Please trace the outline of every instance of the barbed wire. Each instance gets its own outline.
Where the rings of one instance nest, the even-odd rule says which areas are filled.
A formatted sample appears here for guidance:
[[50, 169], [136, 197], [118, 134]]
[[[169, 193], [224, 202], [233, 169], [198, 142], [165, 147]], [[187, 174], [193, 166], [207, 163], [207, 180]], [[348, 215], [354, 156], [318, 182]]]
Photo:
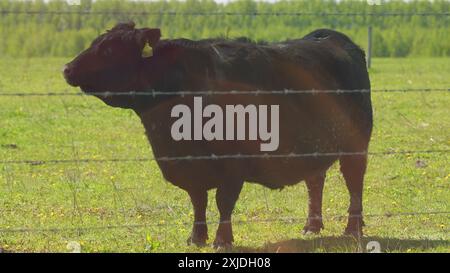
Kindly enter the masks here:
[[369, 152], [365, 151], [357, 152], [336, 152], [322, 153], [318, 152], [312, 153], [303, 153], [299, 154], [295, 153], [283, 154], [270, 154], [266, 153], [262, 154], [236, 154], [216, 155], [214, 154], [198, 156], [194, 156], [190, 155], [186, 156], [172, 156], [174, 157], [167, 156], [159, 157], [137, 158], [120, 158], [98, 159], [91, 158], [79, 159], [60, 159], [38, 160], [6, 160], [0, 161], [0, 165], [21, 164], [28, 164], [36, 166], [38, 165], [57, 164], [84, 163], [105, 163], [112, 162], [110, 163], [119, 162], [144, 162], [157, 161], [161, 162], [178, 161], [212, 160], [241, 159], [259, 159], [294, 158], [321, 157], [362, 156], [360, 155], [376, 156], [393, 155], [404, 154], [421, 154], [444, 153], [449, 153], [450, 149], [441, 149], [439, 150], [420, 150], [398, 151], [385, 151]]
[[[68, 232], [74, 232], [100, 230], [127, 229], [133, 229], [157, 227], [178, 226], [190, 226], [194, 224], [213, 224], [230, 223], [237, 224], [260, 223], [271, 223], [278, 222], [290, 224], [307, 220], [309, 217], [297, 217], [295, 218], [279, 218], [257, 219], [222, 221], [188, 222], [169, 222], [149, 224], [140, 224], [118, 225], [96, 226], [74, 227], [62, 227], [40, 228], [29, 228], [25, 227], [19, 228], [0, 228], [0, 233], [42, 233], [49, 232], [53, 233]], [[415, 212], [407, 212], [376, 214], [368, 214], [362, 216], [365, 218], [385, 218], [411, 216], [432, 215], [450, 215], [450, 211], [417, 211]], [[314, 219], [325, 219], [331, 221], [339, 221], [348, 217], [352, 217], [352, 215], [332, 215], [330, 216], [315, 217]], [[358, 217], [362, 217], [359, 214]]]
[[200, 95], [269, 95], [273, 94], [278, 95], [305, 94], [321, 94], [323, 93], [328, 94], [333, 93], [337, 94], [368, 93], [398, 93], [421, 92], [429, 93], [434, 92], [450, 92], [450, 88], [400, 88], [396, 89], [345, 89], [323, 90], [316, 89], [302, 90], [292, 90], [288, 89], [282, 90], [239, 90], [217, 91], [212, 90], [200, 91], [160, 91], [154, 90], [144, 91], [110, 92], [112, 91], [94, 92], [89, 92], [85, 93], [81, 92], [74, 93], [65, 91], [61, 92], [29, 92], [31, 93], [24, 92], [4, 91], [0, 93], [0, 96], [14, 96], [19, 97], [38, 96], [85, 96], [90, 95], [110, 97], [111, 96], [122, 96], [126, 95], [133, 96], [177, 96]]
[[387, 17], [410, 17], [414, 16], [433, 17], [445, 17], [450, 16], [450, 12], [230, 12], [226, 11], [212, 12], [193, 12], [171, 11], [126, 11], [106, 10], [102, 11], [86, 10], [57, 10], [53, 11], [45, 10], [15, 10], [5, 9], [0, 11], [1, 15], [13, 14], [18, 15], [22, 14], [31, 15], [112, 15], [153, 16], [159, 15], [157, 16], [318, 16], [322, 17], [333, 16], [342, 16], [346, 17], [350, 16], [355, 17], [376, 17], [380, 16]]

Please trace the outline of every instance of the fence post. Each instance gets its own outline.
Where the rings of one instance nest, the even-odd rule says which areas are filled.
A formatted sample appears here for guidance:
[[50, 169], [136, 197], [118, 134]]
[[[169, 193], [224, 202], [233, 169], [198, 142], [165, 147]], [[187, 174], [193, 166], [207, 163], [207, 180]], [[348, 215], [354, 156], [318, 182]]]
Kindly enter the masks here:
[[366, 57], [367, 68], [369, 69], [371, 66], [372, 48], [372, 26], [368, 26], [368, 44], [367, 48]]

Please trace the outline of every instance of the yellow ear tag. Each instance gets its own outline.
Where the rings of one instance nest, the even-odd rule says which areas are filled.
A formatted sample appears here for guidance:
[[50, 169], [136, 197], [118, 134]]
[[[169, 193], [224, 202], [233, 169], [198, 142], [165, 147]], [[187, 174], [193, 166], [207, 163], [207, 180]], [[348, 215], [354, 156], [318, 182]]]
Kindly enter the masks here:
[[153, 56], [153, 49], [149, 44], [148, 42], [147, 42], [144, 47], [142, 51], [141, 57], [142, 56], [144, 58], [148, 58]]

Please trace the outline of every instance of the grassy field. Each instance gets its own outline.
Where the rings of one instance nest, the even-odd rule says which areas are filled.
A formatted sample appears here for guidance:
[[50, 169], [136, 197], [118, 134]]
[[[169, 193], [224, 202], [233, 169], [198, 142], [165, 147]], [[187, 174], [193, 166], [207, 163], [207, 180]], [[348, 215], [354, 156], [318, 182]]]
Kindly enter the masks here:
[[[0, 247], [10, 252], [66, 252], [68, 242], [75, 241], [81, 244], [83, 252], [213, 252], [211, 247], [199, 248], [185, 245], [191, 228], [192, 210], [187, 194], [164, 180], [155, 162], [128, 162], [86, 163], [81, 162], [74, 164], [0, 164]], [[366, 217], [365, 236], [360, 244], [351, 238], [341, 237], [346, 221], [334, 215], [345, 215], [348, 204], [348, 196], [343, 179], [336, 165], [328, 172], [324, 200], [325, 229], [320, 236], [304, 236], [300, 234], [307, 211], [307, 195], [304, 183], [278, 191], [271, 191], [261, 186], [246, 184], [234, 212], [235, 251], [306, 252], [352, 252], [364, 250], [367, 241], [378, 240], [382, 251], [395, 252], [450, 252], [450, 214]], [[89, 97], [0, 97], [0, 160], [104, 159], [151, 157], [151, 152], [139, 120], [131, 111], [109, 108], [97, 99]], [[365, 215], [386, 215], [409, 212], [450, 211], [450, 167], [448, 153], [370, 156], [364, 194]], [[418, 92], [414, 93], [373, 93], [375, 124], [370, 151], [450, 149], [450, 96], [447, 92], [431, 93]], [[370, 73], [373, 88], [450, 88], [450, 59], [374, 59]], [[0, 59], [0, 92], [79, 92], [68, 87], [61, 76], [60, 69], [68, 59]], [[218, 214], [211, 191], [208, 212], [208, 221], [217, 221]], [[217, 225], [209, 224], [211, 243]], [[289, 218], [297, 219], [289, 221], [264, 221]]]

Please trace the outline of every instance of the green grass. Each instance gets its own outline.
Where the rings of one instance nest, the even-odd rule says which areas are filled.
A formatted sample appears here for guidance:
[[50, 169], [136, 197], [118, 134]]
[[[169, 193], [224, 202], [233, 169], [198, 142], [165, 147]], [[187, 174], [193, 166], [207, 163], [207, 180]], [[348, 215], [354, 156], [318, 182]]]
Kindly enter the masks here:
[[[211, 247], [200, 248], [185, 246], [191, 228], [192, 210], [187, 194], [164, 180], [155, 162], [127, 163], [91, 163], [38, 165], [22, 164], [0, 165], [0, 229], [30, 228], [30, 232], [0, 232], [0, 247], [13, 252], [65, 252], [68, 241], [80, 242], [84, 252], [213, 252]], [[278, 191], [271, 191], [260, 186], [245, 184], [234, 214], [235, 251], [355, 252], [365, 248], [365, 243], [372, 240], [380, 241], [382, 251], [397, 252], [450, 252], [450, 214], [391, 217], [366, 217], [365, 237], [360, 244], [353, 239], [341, 237], [346, 221], [333, 215], [346, 215], [348, 196], [343, 179], [336, 165], [328, 172], [324, 200], [325, 229], [320, 236], [306, 237], [300, 234], [307, 211], [307, 194], [303, 183]], [[107, 107], [97, 99], [89, 97], [0, 97], [0, 160], [34, 160], [100, 158], [127, 158], [150, 157], [151, 152], [139, 120], [131, 111]], [[417, 154], [370, 156], [364, 191], [365, 214], [392, 214], [404, 212], [450, 211], [450, 184], [449, 153], [421, 155]], [[448, 93], [373, 93], [375, 122], [370, 151], [450, 149], [450, 97]], [[373, 88], [450, 88], [450, 59], [374, 59], [370, 74]], [[79, 92], [66, 84], [60, 75], [60, 67], [69, 59], [0, 59], [0, 92]], [[212, 191], [207, 214], [209, 221], [217, 221], [218, 215]], [[103, 229], [83, 229], [83, 227], [119, 226], [136, 224], [139, 227]], [[300, 218], [299, 222], [263, 221], [280, 218]], [[215, 235], [216, 224], [209, 224], [210, 243]], [[425, 167], [416, 167], [417, 160], [425, 162]], [[50, 228], [66, 229], [57, 231]]]

